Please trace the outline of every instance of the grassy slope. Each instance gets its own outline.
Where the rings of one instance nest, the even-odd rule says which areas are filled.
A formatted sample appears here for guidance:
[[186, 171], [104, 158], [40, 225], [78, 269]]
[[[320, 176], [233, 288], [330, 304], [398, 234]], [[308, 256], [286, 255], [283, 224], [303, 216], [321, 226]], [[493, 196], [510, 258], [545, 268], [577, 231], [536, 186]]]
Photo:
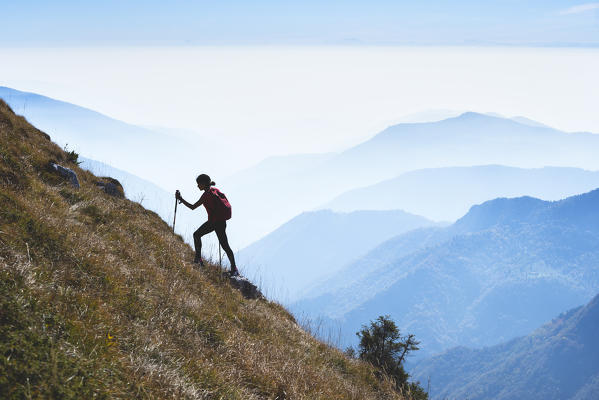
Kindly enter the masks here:
[[[0, 337], [0, 398], [192, 398], [237, 399], [278, 398], [367, 399], [402, 398], [392, 390], [391, 382], [378, 380], [371, 368], [318, 341], [298, 327], [291, 315], [279, 305], [265, 300], [245, 300], [223, 280], [217, 267], [211, 266], [200, 272], [191, 267], [192, 250], [155, 214], [128, 200], [110, 197], [95, 186], [96, 177], [67, 161], [66, 154], [44, 134], [13, 113], [5, 103], [0, 100]], [[77, 171], [82, 188], [74, 189], [47, 167], [51, 159]]]

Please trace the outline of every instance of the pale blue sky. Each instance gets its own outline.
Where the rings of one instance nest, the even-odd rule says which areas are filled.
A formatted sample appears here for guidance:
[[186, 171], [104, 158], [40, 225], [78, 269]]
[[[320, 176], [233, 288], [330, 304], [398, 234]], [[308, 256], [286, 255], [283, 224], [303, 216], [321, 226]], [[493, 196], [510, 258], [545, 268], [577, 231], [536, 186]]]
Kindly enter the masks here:
[[317, 1], [313, 0], [293, 1], [247, 1], [192, 1], [186, 0], [164, 1], [124, 1], [110, 0], [91, 2], [61, 0], [55, 1], [3, 1], [0, 17], [0, 46], [171, 45], [305, 44], [309, 45], [332, 44], [369, 44], [459, 45], [463, 44], [554, 45], [599, 45], [599, 2], [560, 0], [520, 0], [484, 1], [460, 0], [397, 1], [381, 0], [359, 1]]

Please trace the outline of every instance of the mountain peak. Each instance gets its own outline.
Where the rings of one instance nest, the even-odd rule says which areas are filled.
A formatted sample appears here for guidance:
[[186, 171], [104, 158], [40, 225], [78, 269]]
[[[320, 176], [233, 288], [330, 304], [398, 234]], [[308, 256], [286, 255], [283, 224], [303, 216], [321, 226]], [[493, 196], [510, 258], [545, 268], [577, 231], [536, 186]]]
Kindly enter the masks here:
[[540, 132], [555, 131], [551, 128], [525, 123], [514, 119], [475, 112], [468, 111], [456, 116], [433, 122], [403, 123], [390, 126], [372, 138], [370, 142], [386, 141], [392, 139], [409, 138], [412, 142], [425, 141], [430, 145], [431, 141], [436, 141], [466, 144], [470, 141], [488, 138], [492, 140], [497, 135], [505, 136], [515, 141], [519, 135], [536, 135]]
[[540, 207], [550, 203], [539, 199], [527, 196], [513, 198], [499, 198], [487, 201], [481, 204], [476, 205], [471, 208], [468, 213], [458, 220], [453, 227], [458, 230], [467, 230], [471, 231], [476, 230], [486, 229], [499, 223], [508, 223], [511, 221], [521, 221]]
[[599, 188], [589, 192], [573, 196], [557, 201], [546, 201], [527, 196], [512, 198], [498, 198], [473, 206], [466, 215], [461, 218], [453, 225], [453, 229], [460, 231], [474, 231], [486, 229], [498, 224], [505, 224], [510, 225], [514, 220], [519, 223], [528, 221], [532, 218], [563, 220], [571, 223], [575, 221], [582, 226], [589, 226], [599, 223]]
[[471, 111], [467, 111], [454, 118], [461, 119], [505, 119], [498, 116], [489, 115]]
[[455, 117], [447, 119], [443, 121], [450, 121], [462, 123], [475, 124], [504, 124], [510, 126], [525, 126], [529, 128], [549, 128], [539, 123], [533, 124], [531, 120], [528, 120], [522, 117], [511, 118], [503, 116], [499, 114], [489, 113], [482, 113], [470, 111], [467, 111]]

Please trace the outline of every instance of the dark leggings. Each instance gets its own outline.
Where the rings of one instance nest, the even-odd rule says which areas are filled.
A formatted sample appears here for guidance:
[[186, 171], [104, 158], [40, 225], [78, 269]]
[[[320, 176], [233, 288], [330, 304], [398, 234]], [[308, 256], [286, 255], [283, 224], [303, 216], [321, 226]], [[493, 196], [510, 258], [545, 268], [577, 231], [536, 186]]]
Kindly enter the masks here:
[[202, 246], [201, 237], [215, 230], [220, 245], [228, 256], [232, 269], [236, 269], [236, 266], [233, 252], [229, 245], [226, 233], [226, 221], [221, 221], [215, 222], [211, 221], [207, 221], [196, 230], [193, 235], [196, 254], [196, 257], [201, 257], [201, 248]]

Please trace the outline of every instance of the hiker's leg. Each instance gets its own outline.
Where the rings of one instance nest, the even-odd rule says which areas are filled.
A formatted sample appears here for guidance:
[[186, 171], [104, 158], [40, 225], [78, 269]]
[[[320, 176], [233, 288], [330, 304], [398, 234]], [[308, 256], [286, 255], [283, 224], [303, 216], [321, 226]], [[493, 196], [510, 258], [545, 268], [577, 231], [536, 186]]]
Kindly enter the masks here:
[[216, 223], [215, 231], [217, 235], [220, 244], [223, 249], [227, 255], [229, 259], [232, 271], [235, 271], [237, 269], [233, 252], [228, 242], [228, 239], [226, 233], [226, 222]]
[[201, 249], [202, 245], [201, 238], [202, 236], [211, 232], [214, 230], [214, 226], [211, 222], [207, 221], [196, 230], [193, 235], [194, 241], [195, 253], [195, 260], [199, 262], [201, 259]]

